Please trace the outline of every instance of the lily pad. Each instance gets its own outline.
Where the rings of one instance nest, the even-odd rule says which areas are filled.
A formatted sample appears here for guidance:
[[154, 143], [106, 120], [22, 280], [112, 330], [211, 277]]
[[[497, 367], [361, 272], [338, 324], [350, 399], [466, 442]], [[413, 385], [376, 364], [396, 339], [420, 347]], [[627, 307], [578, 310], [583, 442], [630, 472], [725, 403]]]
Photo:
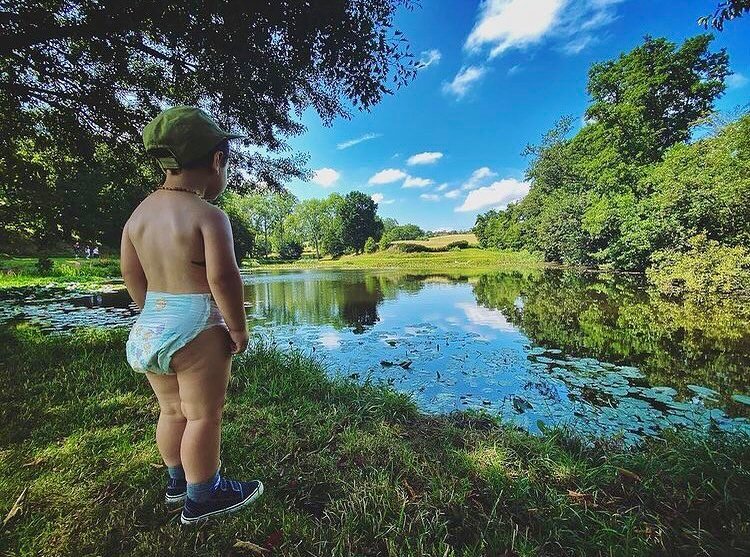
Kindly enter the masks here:
[[703, 386], [688, 384], [687, 388], [699, 396], [706, 398], [716, 398], [719, 394], [718, 392], [712, 389]]

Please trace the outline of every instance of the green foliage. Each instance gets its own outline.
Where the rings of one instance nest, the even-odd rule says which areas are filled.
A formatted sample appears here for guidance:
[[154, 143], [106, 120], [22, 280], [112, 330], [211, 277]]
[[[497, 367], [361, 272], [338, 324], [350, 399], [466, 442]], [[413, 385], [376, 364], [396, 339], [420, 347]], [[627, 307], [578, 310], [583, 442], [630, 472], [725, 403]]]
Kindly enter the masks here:
[[449, 250], [454, 250], [468, 249], [470, 245], [467, 240], [460, 240], [458, 241], [454, 241], [447, 244], [444, 249]]
[[289, 260], [296, 260], [300, 258], [303, 252], [303, 247], [301, 243], [295, 240], [288, 239], [290, 240], [284, 240], [279, 248], [279, 255], [282, 259]]
[[706, 28], [710, 25], [722, 32], [725, 21], [729, 21], [740, 17], [744, 14], [750, 11], [750, 0], [729, 0], [720, 3], [712, 15], [703, 16], [698, 19], [699, 24]]
[[[256, 149], [234, 153], [240, 167], [259, 180], [276, 187], [288, 178], [305, 176], [303, 155], [277, 156], [288, 148], [285, 138], [303, 133], [306, 127], [293, 117], [312, 107], [326, 124], [350, 113], [350, 107], [369, 109], [394, 87], [406, 85], [418, 71], [403, 34], [394, 29], [393, 16], [399, 6], [411, 6], [411, 0], [346, 0], [333, 5], [291, 0], [284, 2], [237, 3], [224, 0], [213, 2], [108, 2], [106, 11], [95, 3], [77, 0], [62, 3], [45, 0], [9, 3], [0, 22], [0, 97], [9, 97], [24, 113], [37, 115], [40, 109], [53, 111], [63, 119], [79, 121], [86, 131], [113, 147], [123, 139], [137, 149], [142, 127], [165, 105], [189, 104], [207, 107], [220, 121], [244, 132]], [[18, 114], [3, 107], [0, 136], [6, 135]], [[86, 155], [73, 144], [74, 157]], [[243, 187], [238, 174], [235, 185]]]
[[708, 47], [712, 38], [709, 34], [686, 39], [679, 49], [666, 39], [646, 37], [644, 44], [612, 61], [594, 64], [589, 71], [588, 91], [593, 100], [586, 112], [586, 117], [601, 125], [615, 142], [615, 148], [628, 159], [641, 164], [658, 161], [665, 150], [672, 145], [688, 139], [691, 125], [699, 118], [710, 114], [714, 101], [725, 89], [724, 79], [729, 72], [727, 52], [709, 53]]
[[402, 253], [411, 253], [426, 252], [445, 251], [443, 250], [438, 250], [430, 247], [423, 244], [415, 243], [403, 242], [395, 243], [390, 246], [390, 250]]
[[672, 249], [658, 251], [653, 256], [654, 266], [647, 270], [648, 279], [662, 293], [672, 296], [682, 296], [687, 295], [703, 298], [718, 294], [728, 296], [741, 294], [750, 295], [750, 248], [740, 245], [731, 247], [723, 245], [716, 241], [708, 239], [704, 233], [690, 239], [688, 248], [685, 252]]
[[48, 256], [44, 256], [38, 258], [36, 265], [36, 269], [37, 273], [44, 275], [51, 273], [53, 266], [53, 262]]
[[612, 61], [593, 65], [589, 73], [588, 89], [592, 100], [586, 112], [587, 123], [571, 138], [573, 119], [565, 116], [543, 138], [539, 146], [527, 146], [524, 153], [533, 157], [526, 176], [532, 183], [529, 194], [519, 202], [478, 216], [474, 229], [481, 246], [505, 249], [525, 249], [542, 252], [548, 261], [574, 265], [600, 265], [625, 270], [643, 270], [651, 266], [653, 254], [669, 249], [680, 251], [689, 249], [689, 239], [701, 233], [727, 247], [750, 243], [750, 207], [746, 202], [750, 194], [750, 116], [746, 116], [693, 143], [687, 143], [695, 122], [709, 114], [715, 101], [725, 89], [724, 80], [729, 71], [726, 52], [710, 53], [710, 36], [703, 35], [686, 40], [680, 47], [666, 40], [647, 37], [642, 45]]
[[253, 230], [251, 221], [247, 212], [243, 210], [243, 202], [240, 196], [231, 192], [225, 192], [221, 200], [221, 204], [223, 209], [229, 218], [231, 227], [234, 244], [234, 254], [239, 266], [243, 259], [254, 254], [255, 248], [255, 231]]
[[371, 236], [375, 239], [381, 239], [383, 224], [376, 215], [377, 205], [367, 194], [357, 191], [351, 191], [343, 198], [343, 202], [337, 208], [337, 215], [341, 223], [341, 240], [346, 247], [350, 248], [356, 253], [362, 253], [367, 238]]
[[365, 253], [374, 253], [377, 249], [377, 244], [372, 236], [370, 236], [365, 243], [364, 249]]

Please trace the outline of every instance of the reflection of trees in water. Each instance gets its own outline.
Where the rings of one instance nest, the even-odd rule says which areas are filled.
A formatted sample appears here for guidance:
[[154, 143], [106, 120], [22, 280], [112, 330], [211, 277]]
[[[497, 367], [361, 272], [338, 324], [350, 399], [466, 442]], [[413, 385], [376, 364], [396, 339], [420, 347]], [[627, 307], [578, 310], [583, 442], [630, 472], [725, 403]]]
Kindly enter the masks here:
[[260, 318], [282, 324], [329, 324], [335, 327], [352, 327], [357, 331], [363, 331], [365, 327], [374, 325], [379, 319], [377, 307], [383, 300], [396, 298], [401, 291], [418, 292], [423, 286], [422, 282], [411, 276], [400, 274], [380, 274], [344, 273], [310, 278], [294, 276], [285, 281], [282, 276], [271, 276], [268, 281], [245, 285], [245, 301], [255, 308], [250, 311]]
[[[649, 375], [651, 383], [678, 386], [687, 394], [686, 385], [691, 383], [709, 386], [728, 396], [735, 392], [745, 392], [750, 386], [750, 303], [726, 299], [700, 303], [690, 300], [683, 302], [670, 301], [641, 287], [641, 278], [606, 275], [585, 275], [572, 271], [547, 271], [535, 277], [522, 278], [504, 273], [481, 276], [474, 289], [478, 304], [500, 310], [509, 320], [537, 343], [552, 347], [558, 347], [573, 355], [595, 357], [603, 361], [636, 365]], [[524, 309], [518, 309], [514, 303], [520, 295]]]
[[341, 294], [340, 315], [346, 324], [354, 327], [355, 332], [362, 332], [365, 327], [374, 325], [379, 319], [377, 311], [377, 306], [384, 298], [380, 282], [377, 277], [367, 277], [360, 282], [343, 283], [340, 290]]

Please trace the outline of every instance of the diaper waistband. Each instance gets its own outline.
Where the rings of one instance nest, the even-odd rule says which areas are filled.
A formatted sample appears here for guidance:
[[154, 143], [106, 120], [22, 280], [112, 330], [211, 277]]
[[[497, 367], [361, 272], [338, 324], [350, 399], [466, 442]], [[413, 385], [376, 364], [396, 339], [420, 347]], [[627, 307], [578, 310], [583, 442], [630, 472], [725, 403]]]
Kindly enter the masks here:
[[157, 296], [167, 298], [195, 297], [205, 297], [213, 299], [213, 294], [210, 292], [186, 293], [175, 293], [159, 291], [154, 291], [146, 290], [146, 298], [149, 298]]

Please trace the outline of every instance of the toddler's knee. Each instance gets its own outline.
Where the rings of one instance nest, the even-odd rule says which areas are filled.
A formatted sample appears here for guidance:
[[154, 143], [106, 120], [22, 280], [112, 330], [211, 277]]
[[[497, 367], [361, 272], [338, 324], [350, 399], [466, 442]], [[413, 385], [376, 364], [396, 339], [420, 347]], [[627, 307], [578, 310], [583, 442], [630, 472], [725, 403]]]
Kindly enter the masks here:
[[174, 401], [176, 402], [161, 403], [160, 408], [161, 414], [166, 418], [174, 421], [185, 420], [185, 417], [182, 411], [182, 404], [178, 401]]
[[200, 406], [185, 404], [183, 401], [181, 408], [182, 413], [188, 421], [203, 421], [207, 422], [211, 421], [219, 423], [222, 421], [223, 405], [218, 407]]

